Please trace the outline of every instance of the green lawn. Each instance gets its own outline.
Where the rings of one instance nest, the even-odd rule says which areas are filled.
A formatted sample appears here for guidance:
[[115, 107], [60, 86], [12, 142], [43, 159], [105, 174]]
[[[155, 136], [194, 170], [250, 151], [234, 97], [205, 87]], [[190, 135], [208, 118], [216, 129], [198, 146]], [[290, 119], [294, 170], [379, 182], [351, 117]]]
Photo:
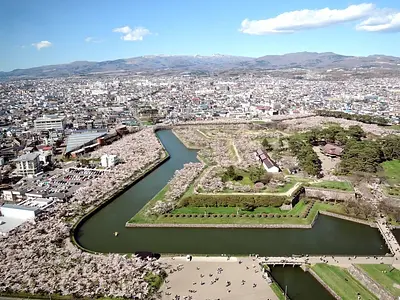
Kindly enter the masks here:
[[393, 184], [400, 184], [400, 160], [394, 160], [390, 161], [387, 161], [382, 163], [381, 166], [383, 167], [385, 175], [390, 183]]
[[145, 125], [153, 125], [153, 122], [151, 121], [143, 121], [142, 124]]
[[354, 191], [354, 189], [350, 182], [346, 181], [320, 181], [322, 182], [311, 183], [310, 186], [315, 187], [330, 189], [334, 189], [346, 191]]
[[347, 270], [343, 269], [339, 267], [322, 264], [316, 264], [312, 268], [325, 283], [333, 290], [344, 300], [352, 300], [357, 299], [357, 293], [360, 293], [362, 300], [378, 299], [371, 293], [359, 282], [350, 275]]
[[389, 265], [376, 264], [370, 265], [357, 265], [362, 269], [373, 279], [383, 287], [383, 288], [394, 296], [400, 297], [400, 289], [395, 287], [394, 284], [400, 285], [400, 271], [396, 269]]

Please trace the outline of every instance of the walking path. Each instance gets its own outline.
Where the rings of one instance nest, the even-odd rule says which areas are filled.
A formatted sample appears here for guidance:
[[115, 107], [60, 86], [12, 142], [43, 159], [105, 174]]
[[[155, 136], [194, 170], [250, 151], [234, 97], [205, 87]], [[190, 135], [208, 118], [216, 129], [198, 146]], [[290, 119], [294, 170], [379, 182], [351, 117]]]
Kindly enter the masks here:
[[388, 226], [386, 221], [385, 218], [378, 218], [377, 221], [378, 228], [386, 243], [391, 251], [394, 255], [396, 257], [400, 257], [400, 246], [398, 242], [392, 232]]

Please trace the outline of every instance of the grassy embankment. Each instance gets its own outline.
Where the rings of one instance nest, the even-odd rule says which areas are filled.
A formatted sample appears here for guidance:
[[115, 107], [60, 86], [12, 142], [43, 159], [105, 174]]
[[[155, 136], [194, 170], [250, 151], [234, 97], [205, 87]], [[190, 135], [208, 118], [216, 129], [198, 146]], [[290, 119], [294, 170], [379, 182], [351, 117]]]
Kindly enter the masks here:
[[400, 297], [400, 289], [395, 287], [397, 286], [400, 287], [400, 271], [393, 267], [389, 265], [375, 264], [370, 264], [366, 265], [357, 265], [362, 269], [376, 282], [380, 284], [385, 290], [394, 296]]
[[[162, 200], [169, 187], [167, 185], [135, 215], [128, 223], [143, 223], [160, 224], [164, 223], [173, 224], [293, 224], [308, 225], [313, 221], [318, 211], [328, 211], [338, 213], [343, 213], [343, 206], [339, 204], [327, 203], [316, 201], [308, 213], [307, 217], [302, 217], [303, 212], [308, 208], [303, 199], [292, 209], [288, 211], [284, 211], [276, 207], [259, 207], [252, 211], [247, 211], [242, 208], [232, 207], [195, 207], [191, 206], [178, 208], [167, 215], [156, 216], [145, 213], [158, 201]], [[194, 185], [191, 185], [183, 197], [193, 194]]]
[[381, 165], [384, 171], [385, 176], [390, 186], [386, 188], [386, 192], [390, 195], [393, 196], [400, 197], [400, 160], [393, 160], [391, 161], [387, 161], [382, 163]]
[[270, 286], [274, 293], [275, 293], [279, 300], [286, 300], [284, 293], [283, 294], [282, 290], [277, 283], [273, 282]]
[[378, 299], [371, 293], [359, 282], [349, 274], [347, 270], [339, 267], [322, 264], [315, 264], [312, 268], [323, 281], [337, 294], [344, 300], [352, 300], [357, 299], [358, 292], [362, 299]]
[[319, 181], [321, 182], [317, 182], [311, 183], [309, 185], [310, 187], [314, 187], [328, 189], [332, 189], [346, 191], [354, 191], [354, 189], [350, 182], [346, 181]]

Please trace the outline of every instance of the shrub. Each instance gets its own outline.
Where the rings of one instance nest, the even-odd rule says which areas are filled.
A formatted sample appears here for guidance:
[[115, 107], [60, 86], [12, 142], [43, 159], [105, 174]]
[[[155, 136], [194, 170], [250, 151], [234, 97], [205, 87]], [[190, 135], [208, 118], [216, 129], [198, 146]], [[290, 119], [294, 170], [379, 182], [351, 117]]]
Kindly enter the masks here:
[[192, 214], [188, 214], [187, 217], [191, 218], [192, 216]]
[[236, 217], [236, 214], [232, 214], [229, 216], [233, 217]]
[[186, 216], [186, 214], [183, 214], [180, 216], [185, 218]]
[[251, 214], [250, 217], [253, 218], [256, 216], [253, 214]]
[[193, 217], [196, 218], [200, 215], [197, 214], [193, 214]]
[[179, 214], [175, 214], [176, 219], [177, 218], [180, 218], [182, 216]]
[[281, 215], [280, 214], [276, 214], [275, 217], [280, 218], [281, 218]]
[[275, 215], [271, 213], [267, 215], [269, 216], [267, 217], [271, 218], [275, 217]]
[[267, 214], [263, 213], [265, 214], [262, 214], [262, 217], [265, 218], [267, 217]]
[[203, 218], [205, 216], [202, 214], [198, 216], [201, 218]]
[[225, 206], [233, 207], [238, 206], [243, 207], [245, 203], [257, 207], [265, 206], [280, 207], [284, 203], [287, 198], [283, 196], [269, 195], [208, 195], [201, 195], [196, 194], [189, 196], [180, 200], [179, 207], [185, 207], [189, 206], [198, 207], [227, 207]]

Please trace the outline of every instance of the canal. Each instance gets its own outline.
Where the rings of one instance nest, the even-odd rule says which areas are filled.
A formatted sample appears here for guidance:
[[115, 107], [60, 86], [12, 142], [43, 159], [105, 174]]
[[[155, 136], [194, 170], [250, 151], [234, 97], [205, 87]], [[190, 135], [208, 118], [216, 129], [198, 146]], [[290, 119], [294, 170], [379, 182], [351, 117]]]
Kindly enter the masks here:
[[[166, 149], [170, 154], [170, 159], [80, 225], [76, 233], [76, 239], [81, 246], [94, 251], [108, 253], [132, 253], [136, 251], [149, 251], [161, 253], [188, 254], [217, 254], [247, 255], [251, 253], [257, 253], [263, 256], [277, 256], [296, 254], [374, 255], [384, 255], [388, 250], [378, 230], [367, 226], [326, 216], [320, 216], [312, 229], [212, 229], [190, 228], [125, 228], [125, 223], [165, 186], [172, 177], [175, 171], [182, 168], [185, 163], [192, 162], [197, 162], [196, 151], [188, 150], [169, 129], [156, 132]], [[272, 272], [278, 277], [277, 281], [282, 285], [281, 273], [290, 274], [282, 281], [290, 287], [289, 295], [295, 293], [296, 289], [293, 285], [300, 286], [302, 282], [306, 285], [308, 278], [297, 274], [297, 267], [293, 270], [284, 272], [276, 269]], [[312, 288], [308, 291], [298, 293], [310, 296]], [[292, 299], [306, 299], [294, 294]], [[117, 231], [120, 235], [116, 238], [113, 233]]]
[[309, 273], [304, 271], [299, 267], [290, 267], [278, 266], [271, 268], [271, 274], [275, 280], [286, 293], [289, 298], [293, 300], [307, 300], [311, 299], [326, 300], [331, 300], [336, 299]]

